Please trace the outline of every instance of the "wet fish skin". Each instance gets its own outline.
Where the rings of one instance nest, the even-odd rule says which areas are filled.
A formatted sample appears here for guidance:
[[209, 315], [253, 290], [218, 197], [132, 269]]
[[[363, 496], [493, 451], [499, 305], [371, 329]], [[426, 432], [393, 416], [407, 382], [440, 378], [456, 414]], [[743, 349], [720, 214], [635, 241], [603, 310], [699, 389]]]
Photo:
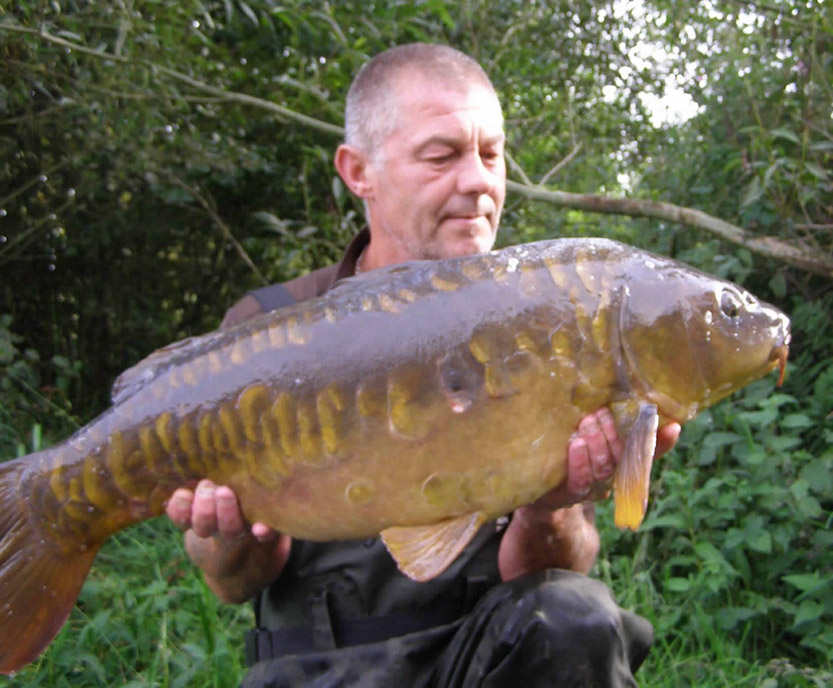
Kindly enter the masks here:
[[[682, 421], [786, 361], [790, 325], [784, 315], [738, 288], [675, 262], [605, 240], [559, 240], [521, 246], [484, 256], [392, 266], [347, 281], [321, 298], [266, 315], [234, 328], [179, 342], [148, 357], [116, 381], [112, 408], [59, 446], [0, 465], [0, 636], [20, 639], [0, 649], [0, 671], [8, 672], [35, 658], [64, 623], [99, 546], [110, 534], [160, 512], [174, 488], [208, 477], [237, 491], [245, 516], [298, 538], [327, 540], [387, 533], [386, 542], [408, 574], [428, 578], [464, 546], [479, 524], [532, 501], [560, 483], [564, 476], [566, 443], [581, 417], [605, 404], [612, 407], [622, 437], [633, 437], [634, 455], [619, 472], [633, 471], [642, 490], [650, 467], [648, 424], [662, 418]], [[425, 562], [410, 561], [426, 542], [432, 542]], [[626, 519], [641, 521], [641, 502]]]

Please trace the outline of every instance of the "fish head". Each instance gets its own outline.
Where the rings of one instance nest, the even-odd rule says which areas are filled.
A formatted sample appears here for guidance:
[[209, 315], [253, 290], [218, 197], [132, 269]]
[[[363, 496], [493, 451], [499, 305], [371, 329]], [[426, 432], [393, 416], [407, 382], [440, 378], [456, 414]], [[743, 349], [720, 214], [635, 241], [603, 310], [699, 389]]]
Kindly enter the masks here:
[[678, 263], [659, 259], [651, 262], [652, 270], [643, 268], [632, 271], [626, 283], [620, 318], [621, 343], [631, 378], [646, 397], [658, 405], [665, 415], [682, 422], [690, 419], [698, 412], [778, 367], [780, 371], [779, 384], [783, 380], [790, 338], [790, 320], [778, 309], [761, 301], [739, 286], [710, 276]]

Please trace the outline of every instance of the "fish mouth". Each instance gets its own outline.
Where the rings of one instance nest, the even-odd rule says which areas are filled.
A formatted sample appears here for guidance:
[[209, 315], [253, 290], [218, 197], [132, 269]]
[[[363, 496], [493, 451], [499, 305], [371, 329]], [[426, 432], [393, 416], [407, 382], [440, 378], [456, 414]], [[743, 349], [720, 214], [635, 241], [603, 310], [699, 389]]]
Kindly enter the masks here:
[[788, 344], [784, 344], [774, 350], [772, 360], [777, 360], [779, 371], [779, 377], [777, 382], [777, 386], [780, 387], [784, 381], [789, 350]]

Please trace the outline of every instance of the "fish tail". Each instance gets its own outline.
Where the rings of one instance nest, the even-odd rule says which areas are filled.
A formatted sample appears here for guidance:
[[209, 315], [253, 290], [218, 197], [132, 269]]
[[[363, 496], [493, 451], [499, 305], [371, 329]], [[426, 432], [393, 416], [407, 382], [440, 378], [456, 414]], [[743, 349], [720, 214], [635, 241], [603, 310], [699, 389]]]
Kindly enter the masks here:
[[65, 622], [74, 604], [95, 557], [98, 547], [91, 547], [84, 551], [63, 552], [55, 542], [44, 540], [27, 507], [27, 503], [20, 489], [24, 468], [23, 460], [13, 460], [0, 465], [0, 639], [0, 674], [10, 674], [35, 659], [57, 634]]

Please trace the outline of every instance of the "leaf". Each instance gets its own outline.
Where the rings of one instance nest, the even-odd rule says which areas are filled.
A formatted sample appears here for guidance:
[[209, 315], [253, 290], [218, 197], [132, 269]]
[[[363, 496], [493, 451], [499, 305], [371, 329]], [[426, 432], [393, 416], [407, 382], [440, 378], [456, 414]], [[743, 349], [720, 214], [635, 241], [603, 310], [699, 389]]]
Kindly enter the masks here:
[[784, 435], [770, 438], [768, 441], [768, 446], [776, 452], [786, 452], [796, 447], [801, 445], [802, 441], [800, 437], [793, 437]]
[[730, 432], [715, 432], [706, 436], [703, 443], [710, 446], [719, 447], [729, 445], [743, 439], [741, 436], [736, 433]]
[[799, 606], [794, 616], [793, 623], [793, 627], [812, 621], [818, 620], [824, 612], [824, 606], [816, 600], [806, 599]]
[[668, 579], [666, 587], [673, 592], [686, 592], [690, 590], [692, 586], [691, 581], [686, 578], [674, 577]]
[[340, 208], [340, 204], [344, 195], [344, 183], [338, 175], [334, 175], [332, 179], [331, 188], [334, 197], [336, 202]]
[[649, 516], [639, 529], [642, 531], [661, 528], [671, 528], [679, 530], [686, 530], [686, 517], [681, 513], [670, 513], [657, 516], [652, 516], [649, 512]]
[[61, 30], [57, 32], [56, 31], [56, 35], [64, 38], [72, 40], [78, 43], [84, 43], [84, 40], [82, 36], [76, 33], [72, 32], [68, 30]]
[[747, 187], [743, 195], [740, 205], [741, 209], [745, 209], [759, 200], [764, 195], [764, 190], [761, 185], [759, 178], [756, 176]]
[[793, 482], [790, 486], [790, 491], [797, 500], [799, 500], [806, 496], [809, 490], [809, 484], [806, 480], [800, 479]]
[[252, 214], [252, 217], [263, 223], [269, 230], [289, 237], [289, 233], [286, 228], [286, 223], [274, 214], [266, 211], [257, 211]]
[[705, 561], [717, 564], [722, 567], [732, 568], [726, 560], [722, 553], [713, 545], [710, 542], [702, 541], [695, 544], [695, 550], [700, 557]]
[[822, 458], [818, 458], [813, 460], [802, 468], [800, 472], [800, 477], [808, 482], [811, 487], [811, 490], [817, 494], [825, 496], [833, 491], [833, 468], [830, 461], [826, 461]]
[[783, 273], [779, 272], [770, 279], [769, 283], [769, 287], [778, 298], [785, 298], [787, 290], [786, 280]]
[[825, 180], [829, 177], [829, 173], [818, 165], [809, 161], [805, 163], [805, 168], [814, 176], [820, 180]]
[[750, 549], [761, 553], [768, 554], [772, 552], [772, 540], [768, 531], [763, 530], [748, 538], [747, 543]]
[[811, 592], [830, 582], [829, 579], [822, 579], [818, 573], [815, 572], [810, 574], [793, 574], [782, 576], [781, 580], [789, 584], [803, 592]]
[[720, 627], [726, 630], [730, 630], [739, 624], [752, 618], [758, 614], [756, 610], [743, 607], [727, 607], [718, 610], [715, 615], [715, 620]]
[[795, 133], [790, 130], [783, 127], [779, 127], [770, 131], [773, 137], [785, 139], [790, 141], [798, 145], [801, 143], [799, 137]]
[[823, 510], [818, 500], [811, 496], [805, 496], [798, 501], [798, 509], [806, 518], [813, 519], [821, 517], [823, 513]]
[[782, 427], [794, 429], [802, 429], [811, 427], [814, 425], [814, 421], [804, 414], [798, 413], [793, 413], [785, 416], [781, 421]]
[[247, 3], [242, 0], [238, 0], [238, 5], [242, 11], [255, 27], [257, 27], [259, 22], [256, 15], [252, 9]]

